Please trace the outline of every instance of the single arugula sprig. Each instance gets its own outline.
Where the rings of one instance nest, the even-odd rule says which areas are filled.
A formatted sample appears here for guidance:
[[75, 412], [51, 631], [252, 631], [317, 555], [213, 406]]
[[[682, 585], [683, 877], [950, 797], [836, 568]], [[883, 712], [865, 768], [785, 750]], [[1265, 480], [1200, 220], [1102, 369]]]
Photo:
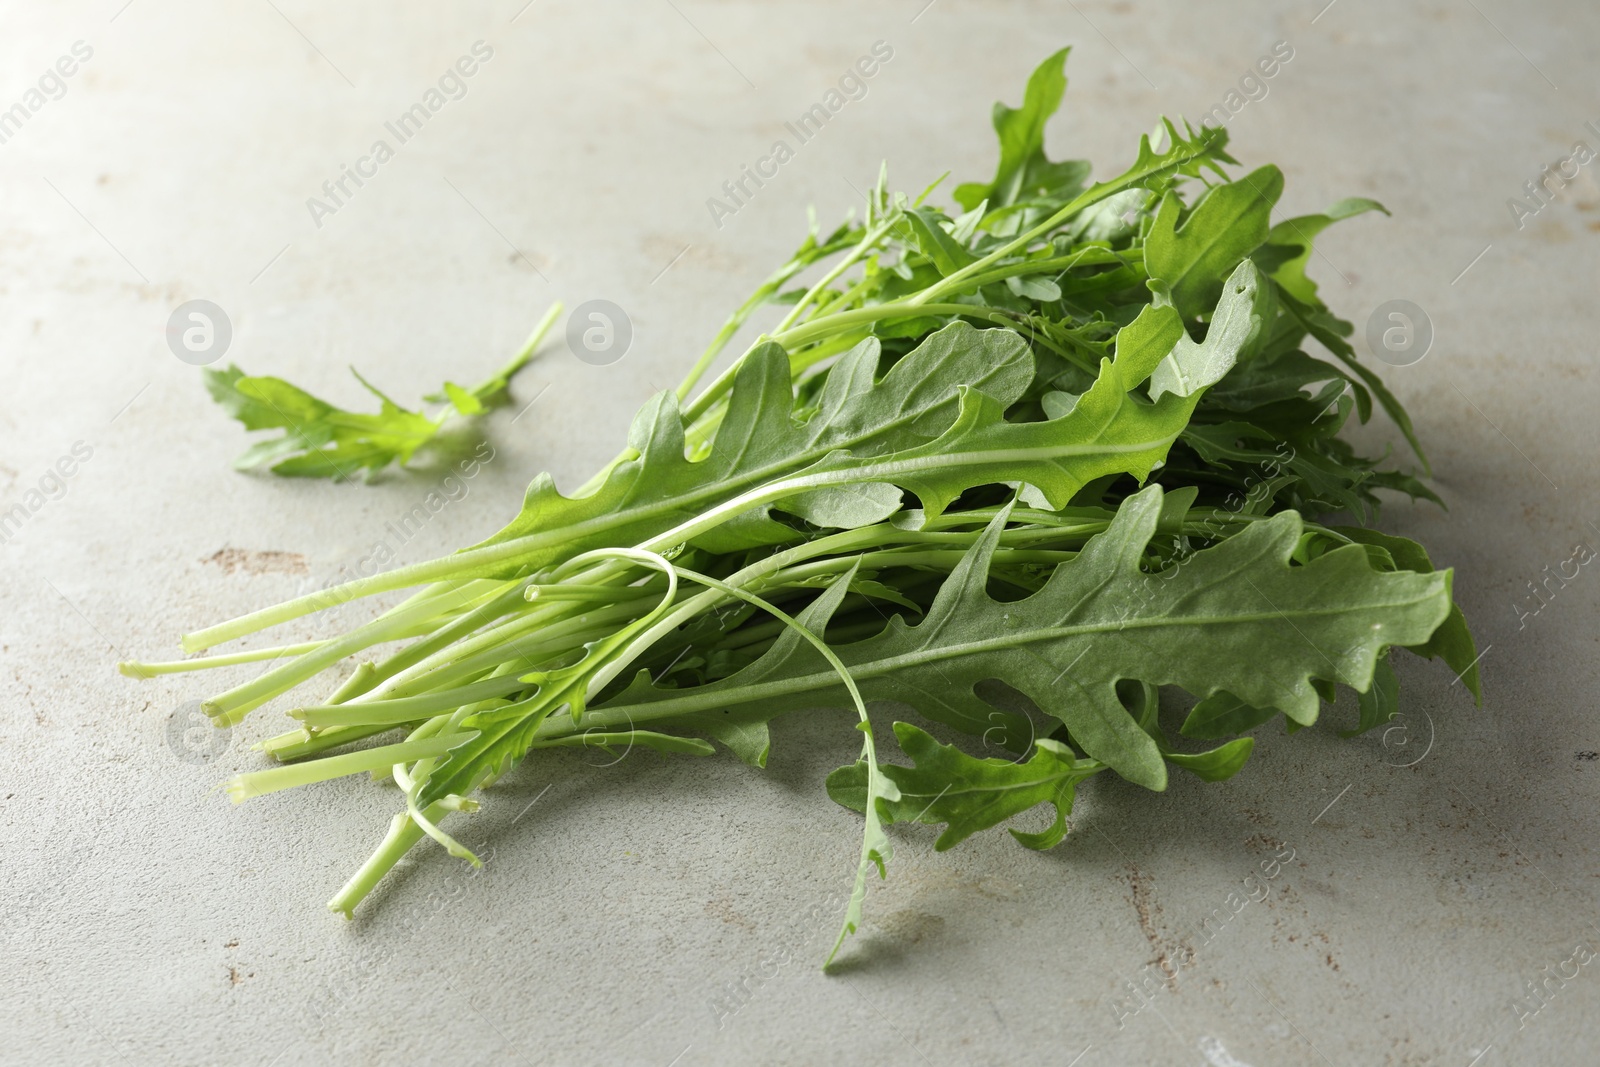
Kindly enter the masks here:
[[[996, 107], [1002, 157], [993, 181], [957, 187], [958, 214], [897, 193], [881, 173], [861, 220], [807, 240], [731, 317], [679, 386], [644, 405], [619, 456], [571, 496], [536, 478], [518, 515], [496, 536], [454, 555], [350, 582], [185, 636], [197, 652], [359, 597], [422, 587], [385, 613], [331, 638], [177, 663], [123, 665], [135, 676], [269, 660], [267, 672], [204, 702], [216, 722], [227, 726], [342, 660], [394, 643], [323, 698], [290, 711], [299, 727], [260, 746], [287, 766], [235, 778], [234, 799], [365, 771], [386, 772], [406, 795], [386, 838], [329, 905], [346, 915], [426, 836], [471, 860], [442, 823], [533, 752], [580, 745], [706, 756], [718, 743], [754, 766], [766, 765], [771, 717], [849, 700], [867, 734], [861, 761], [829, 779], [834, 797], [868, 815], [841, 939], [858, 924], [868, 873], [890, 859], [884, 824], [912, 819], [947, 825], [941, 847], [1043, 801], [1056, 806], [1054, 826], [1017, 837], [1032, 848], [1059, 843], [1077, 783], [1103, 769], [1158, 790], [1173, 765], [1215, 781], [1237, 772], [1253, 749], [1248, 731], [1281, 714], [1291, 732], [1312, 723], [1342, 685], [1358, 692], [1361, 730], [1382, 722], [1399, 705], [1391, 649], [1444, 659], [1476, 695], [1475, 649], [1442, 573], [1412, 541], [1322, 525], [1300, 514], [1344, 507], [1370, 519], [1382, 487], [1429, 497], [1421, 481], [1358, 455], [1337, 436], [1350, 414], [1370, 418], [1374, 397], [1410, 438], [1406, 414], [1343, 340], [1351, 328], [1328, 311], [1304, 272], [1316, 233], [1371, 201], [1270, 225], [1283, 178], [1269, 166], [1230, 181], [1225, 133], [1164, 122], [1121, 175], [1090, 185], [1088, 163], [1047, 159], [1042, 134], [1065, 89], [1062, 51], [1034, 71], [1021, 108]], [[908, 703], [925, 724], [895, 727], [912, 769], [876, 760], [864, 696]], [[769, 304], [783, 317], [690, 399], [742, 326]], [[1198, 700], [1176, 738], [1158, 723], [1158, 686], [1181, 688]], [[980, 684], [1001, 677], [1033, 701], [1031, 710], [990, 705]], [[1015, 760], [979, 759], [931, 732], [1010, 752]], [[1301, 351], [1308, 337], [1328, 347], [1336, 363]], [[1233, 739], [1197, 753], [1190, 742]]]
[[491, 377], [470, 390], [446, 380], [440, 392], [424, 399], [447, 405], [432, 416], [400, 406], [351, 367], [354, 377], [382, 403], [377, 414], [353, 413], [321, 400], [277, 376], [247, 376], [237, 365], [203, 371], [207, 389], [215, 401], [250, 431], [282, 429], [282, 435], [255, 443], [233, 462], [239, 471], [267, 467], [278, 476], [321, 477], [347, 482], [360, 472], [367, 481], [394, 462], [405, 468], [416, 452], [432, 443], [452, 416], [474, 417], [504, 402], [510, 378], [527, 363], [560, 313], [560, 303], [552, 306], [517, 353]]

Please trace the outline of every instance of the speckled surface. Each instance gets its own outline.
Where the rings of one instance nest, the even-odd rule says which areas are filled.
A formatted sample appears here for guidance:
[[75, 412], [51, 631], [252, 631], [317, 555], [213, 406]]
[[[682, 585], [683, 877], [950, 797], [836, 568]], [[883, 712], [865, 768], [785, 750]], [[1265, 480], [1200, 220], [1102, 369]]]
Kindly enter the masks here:
[[[3, 902], [0, 1062], [19, 1063], [975, 1064], [1410, 1065], [1589, 1064], [1600, 1058], [1600, 965], [1579, 962], [1600, 943], [1595, 682], [1600, 581], [1587, 568], [1536, 615], [1518, 618], [1531, 579], [1600, 539], [1593, 370], [1600, 191], [1593, 162], [1520, 228], [1506, 202], [1580, 140], [1600, 147], [1594, 6], [1496, 0], [1016, 4], [642, 2], [343, 5], [108, 0], [10, 9], [0, 16], [0, 111], [82, 40], [93, 53], [0, 149], [0, 509], [29, 509], [0, 550], [0, 898]], [[1387, 373], [1428, 443], [1449, 512], [1394, 506], [1386, 524], [1422, 538], [1447, 565], [1485, 653], [1482, 709], [1436, 663], [1403, 662], [1405, 731], [1344, 742], [1331, 723], [1289, 739], [1268, 730], [1248, 768], [1224, 786], [1180, 778], [1161, 796], [1108, 780], [1084, 788], [1067, 845], [1037, 856], [995, 832], [935, 855], [930, 832], [906, 832], [840, 975], [818, 972], [852, 866], [858, 822], [823, 796], [821, 777], [853, 754], [846, 715], [780, 721], [766, 774], [732, 761], [552, 759], [514, 775], [462, 835], [492, 856], [480, 875], [426, 849], [349, 925], [321, 908], [386, 825], [395, 797], [358, 779], [232, 806], [213, 789], [277, 723], [272, 708], [198, 752], [171, 721], [209, 685], [196, 675], [135, 683], [113, 672], [116, 658], [172, 655], [176, 634], [326, 583], [359, 563], [443, 473], [425, 471], [366, 489], [245, 477], [227, 467], [243, 438], [165, 345], [166, 317], [183, 300], [215, 300], [234, 324], [229, 358], [355, 404], [354, 362], [402, 398], [499, 363], [551, 300], [611, 299], [629, 312], [636, 339], [622, 362], [590, 367], [557, 347], [516, 382], [527, 413], [490, 423], [497, 458], [396, 554], [421, 560], [498, 528], [541, 468], [573, 486], [613, 452], [636, 405], [678, 376], [718, 322], [802, 235], [806, 204], [835, 219], [889, 158], [900, 186], [989, 172], [988, 112], [1048, 50], [1073, 43], [1068, 106], [1049, 128], [1052, 151], [1116, 168], [1158, 113], [1205, 113], [1280, 39], [1295, 56], [1229, 123], [1239, 159], [1283, 166], [1286, 214], [1363, 194], [1392, 208], [1332, 230], [1313, 266], [1331, 303], [1360, 325], [1382, 301], [1403, 297], [1426, 309], [1437, 337], [1425, 360]], [[716, 227], [704, 203], [880, 39], [894, 58], [750, 203]], [[494, 53], [416, 137], [319, 227], [305, 206], [479, 40]], [[1264, 887], [1209, 938], [1194, 931], [1255, 873]], [[47, 473], [83, 443], [60, 486]]]

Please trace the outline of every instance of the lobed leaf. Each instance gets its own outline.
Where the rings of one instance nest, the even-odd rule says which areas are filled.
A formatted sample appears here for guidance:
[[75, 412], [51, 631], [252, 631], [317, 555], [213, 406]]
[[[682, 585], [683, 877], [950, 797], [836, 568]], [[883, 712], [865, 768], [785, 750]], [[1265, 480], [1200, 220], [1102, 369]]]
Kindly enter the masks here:
[[[1451, 609], [1446, 575], [1375, 571], [1360, 545], [1331, 551], [1303, 565], [1290, 563], [1303, 528], [1297, 513], [1283, 513], [1257, 523], [1155, 576], [1140, 566], [1160, 520], [1163, 493], [1154, 486], [1125, 500], [1107, 531], [1093, 538], [1073, 560], [1058, 565], [1040, 591], [1019, 601], [997, 602], [986, 592], [990, 561], [1004, 517], [998, 518], [950, 574], [920, 624], [910, 625], [896, 615], [878, 636], [836, 649], [868, 699], [894, 699], [911, 705], [930, 718], [981, 735], [994, 708], [974, 691], [986, 679], [1002, 679], [1061, 722], [1082, 752], [1146, 788], [1162, 789], [1167, 778], [1160, 749], [1119, 700], [1116, 684], [1125, 679], [1180, 687], [1202, 698], [1226, 691], [1249, 705], [1276, 707], [1302, 725], [1315, 721], [1320, 700], [1317, 684], [1338, 682], [1363, 691], [1371, 684], [1375, 661], [1384, 647], [1426, 643]], [[690, 689], [658, 690], [642, 679], [605, 706], [652, 718], [713, 709], [725, 717], [761, 716], [838, 699], [837, 679], [803, 648], [774, 646], [760, 661], [725, 679]]]
[[[1051, 849], [1065, 837], [1077, 783], [1104, 769], [1098, 761], [1078, 759], [1066, 744], [1046, 738], [1038, 739], [1027, 762], [971, 757], [951, 745], [942, 745], [928, 733], [911, 724], [897, 721], [892, 727], [903, 751], [913, 759], [915, 767], [882, 764], [882, 771], [900, 789], [897, 800], [879, 800], [879, 812], [884, 823], [911, 822], [947, 825], [934, 844], [937, 851], [947, 850], [974, 833], [993, 826], [1042, 803], [1052, 804], [1057, 817], [1048, 829], [1034, 834], [1011, 829], [1016, 840], [1033, 849]], [[834, 771], [827, 779], [828, 795], [837, 802], [856, 811], [865, 811], [867, 768], [860, 762]]]

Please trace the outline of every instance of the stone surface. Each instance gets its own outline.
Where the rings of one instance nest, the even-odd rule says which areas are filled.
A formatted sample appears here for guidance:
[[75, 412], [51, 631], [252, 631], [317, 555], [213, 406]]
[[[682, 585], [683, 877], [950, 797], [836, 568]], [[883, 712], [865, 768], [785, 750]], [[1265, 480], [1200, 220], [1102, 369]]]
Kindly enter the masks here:
[[[260, 1064], [419, 1062], [680, 1064], [1576, 1064], [1593, 1062], [1600, 1021], [1600, 970], [1566, 962], [1597, 933], [1596, 581], [1587, 570], [1533, 617], [1526, 584], [1599, 537], [1593, 356], [1600, 191], [1593, 163], [1519, 227], [1506, 202], [1581, 139], [1598, 146], [1600, 9], [1581, 3], [1206, 3], [707, 3], [242, 4], [115, 0], [12, 8], [4, 16], [0, 108], [12, 106], [79, 40], [93, 53], [0, 149], [0, 509], [50, 493], [0, 548], [0, 888], [4, 917], [1, 1060], [9, 1063]], [[1404, 662], [1401, 729], [1345, 742], [1330, 724], [1289, 739], [1268, 730], [1247, 770], [1224, 786], [1179, 779], [1161, 796], [1106, 780], [1084, 790], [1068, 844], [1039, 856], [992, 832], [935, 855], [930, 832], [908, 832], [837, 977], [818, 973], [857, 845], [857, 819], [826, 801], [820, 779], [853, 753], [846, 715], [778, 724], [768, 773], [728, 761], [552, 759], [514, 774], [463, 836], [493, 853], [481, 875], [426, 849], [350, 925], [321, 910], [395, 809], [394, 795], [356, 779], [231, 807], [214, 785], [258, 760], [248, 743], [277, 729], [272, 709], [196, 752], [181, 716], [212, 682], [180, 674], [138, 684], [114, 673], [115, 659], [173, 654], [176, 634], [329, 582], [387, 541], [402, 560], [424, 559], [496, 529], [541, 468], [573, 486], [613, 452], [635, 406], [679, 375], [719, 321], [802, 235], [807, 203], [834, 220], [890, 159], [898, 186], [989, 173], [991, 101], [1018, 99], [1026, 72], [1055, 46], [1074, 44], [1068, 106], [1049, 128], [1052, 151], [1116, 168], [1159, 113], [1206, 113], [1281, 39], [1295, 55], [1229, 122], [1238, 159], [1284, 167], [1286, 214], [1314, 211], [1347, 194], [1381, 198], [1394, 217], [1365, 216], [1330, 232], [1313, 266], [1331, 302], [1359, 325], [1386, 299], [1415, 301], [1437, 331], [1428, 357], [1387, 377], [1415, 414], [1451, 512], [1394, 506], [1389, 528], [1420, 536], [1448, 566], [1485, 654], [1481, 709], [1438, 663]], [[527, 412], [491, 422], [498, 457], [414, 537], [387, 531], [440, 477], [427, 471], [364, 488], [240, 476], [227, 465], [244, 441], [164, 342], [168, 314], [191, 298], [215, 301], [233, 324], [228, 359], [355, 404], [352, 362], [402, 399], [498, 363], [553, 299], [612, 299], [633, 321], [634, 345], [620, 363], [592, 367], [556, 346], [515, 384]], [[881, 39], [894, 57], [748, 204], [716, 226], [704, 204]], [[307, 205], [480, 40], [492, 50], [455, 98], [333, 213], [314, 219]], [[1281, 847], [1295, 857], [1209, 941], [1192, 932]], [[84, 458], [59, 486], [47, 472], [78, 443]], [[1379, 449], [1397, 436], [1375, 424], [1360, 439]]]

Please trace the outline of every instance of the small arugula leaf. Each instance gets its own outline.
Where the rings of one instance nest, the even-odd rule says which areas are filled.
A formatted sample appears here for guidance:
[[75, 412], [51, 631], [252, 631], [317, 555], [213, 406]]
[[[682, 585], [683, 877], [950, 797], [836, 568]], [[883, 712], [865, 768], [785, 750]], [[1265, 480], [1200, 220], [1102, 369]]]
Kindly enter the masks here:
[[1175, 192], [1168, 192], [1160, 203], [1144, 248], [1145, 262], [1150, 278], [1159, 282], [1185, 320], [1191, 320], [1216, 304], [1227, 276], [1268, 238], [1270, 211], [1281, 194], [1284, 179], [1276, 166], [1267, 165], [1238, 180], [1213, 186], [1192, 208], [1180, 226], [1181, 202]]
[[1285, 290], [1302, 303], [1311, 304], [1317, 301], [1317, 286], [1306, 274], [1305, 269], [1314, 250], [1313, 243], [1323, 230], [1334, 223], [1370, 211], [1377, 211], [1389, 216], [1388, 210], [1380, 202], [1364, 198], [1348, 198], [1338, 202], [1322, 214], [1300, 216], [1284, 220], [1272, 226], [1259, 253], [1264, 253], [1278, 260], [1267, 273]]
[[1219, 691], [1196, 703], [1180, 728], [1182, 736], [1202, 740], [1216, 739], [1242, 734], [1278, 715], [1278, 709], [1270, 707], [1260, 708], [1247, 704], [1227, 691]]
[[479, 414], [484, 410], [484, 404], [474, 393], [450, 381], [445, 381], [443, 388], [444, 395], [454, 407], [458, 413], [464, 416], [471, 416]]
[[860, 527], [884, 520], [900, 509], [903, 497], [900, 488], [884, 483], [869, 483], [819, 489], [784, 498], [782, 510], [800, 517], [817, 526], [847, 529]]
[[1366, 691], [1357, 693], [1359, 720], [1356, 729], [1340, 732], [1343, 737], [1354, 737], [1391, 720], [1398, 712], [1398, 680], [1389, 657], [1385, 655], [1377, 660], [1371, 685]]
[[957, 187], [953, 195], [964, 210], [970, 211], [985, 200], [998, 209], [1041, 192], [1063, 198], [1088, 175], [1088, 164], [1076, 161], [1050, 163], [1043, 151], [1045, 123], [1060, 107], [1067, 83], [1064, 67], [1070, 48], [1064, 48], [1047, 57], [1032, 73], [1025, 89], [1022, 107], [1014, 109], [998, 102], [993, 107], [992, 121], [1000, 142], [1000, 157], [994, 179], [987, 183], [967, 183]]
[[249, 431], [282, 430], [282, 435], [250, 446], [235, 462], [235, 469], [248, 470], [264, 466], [280, 476], [328, 478], [345, 482], [359, 472], [370, 478], [394, 463], [404, 468], [418, 451], [435, 440], [450, 411], [472, 417], [503, 400], [510, 377], [527, 362], [562, 309], [558, 303], [548, 311], [518, 353], [492, 377], [471, 391], [447, 381], [441, 392], [426, 399], [451, 405], [434, 417], [399, 405], [351, 367], [351, 374], [381, 402], [376, 414], [348, 412], [277, 377], [249, 377], [234, 364], [225, 369], [205, 368], [202, 379], [213, 399]]
[[1109, 243], [1137, 232], [1139, 218], [1143, 216], [1150, 193], [1143, 188], [1132, 188], [1110, 196], [1082, 212], [1069, 224], [1068, 231], [1073, 237], [1086, 242], [1104, 241]]
[[1249, 737], [1241, 737], [1206, 752], [1193, 754], [1165, 751], [1164, 755], [1168, 762], [1187, 770], [1206, 781], [1213, 782], [1225, 780], [1237, 773], [1244, 765], [1253, 751], [1254, 739]]
[[[1025, 762], [970, 757], [953, 746], [940, 744], [933, 736], [911, 724], [897, 721], [892, 727], [903, 751], [913, 759], [915, 768], [883, 763], [882, 771], [899, 789], [899, 799], [879, 801], [879, 810], [884, 823], [913, 822], [947, 826], [934, 843], [937, 851], [947, 850], [974, 833], [993, 826], [1042, 803], [1052, 804], [1057, 815], [1051, 827], [1036, 834], [1010, 829], [1015, 838], [1029, 848], [1044, 850], [1055, 846], [1064, 838], [1077, 784], [1105, 768], [1097, 761], [1077, 758], [1067, 745], [1044, 737], [1035, 742], [1033, 755]], [[859, 812], [865, 810], [867, 768], [860, 762], [834, 771], [827, 779], [827, 791], [834, 801]]]
[[1013, 294], [1041, 303], [1052, 303], [1060, 300], [1062, 295], [1060, 287], [1054, 280], [1040, 276], [1011, 276], [1006, 279], [1006, 286]]
[[850, 583], [850, 591], [871, 599], [896, 604], [920, 615], [922, 606], [897, 589], [878, 581], [858, 577]]
[[1257, 308], [1258, 296], [1264, 288], [1259, 271], [1248, 258], [1239, 262], [1223, 288], [1204, 341], [1197, 343], [1185, 333], [1179, 336], [1171, 354], [1159, 364], [1151, 376], [1149, 393], [1151, 401], [1159, 401], [1165, 392], [1188, 397], [1219, 382], [1235, 366], [1240, 354], [1259, 334], [1263, 319]]
[[976, 257], [943, 228], [943, 215], [932, 208], [917, 208], [906, 213], [905, 218], [913, 229], [917, 242], [923, 253], [931, 259], [942, 276], [948, 276], [972, 263]]
[[358, 472], [374, 473], [398, 459], [402, 465], [437, 432], [438, 424], [425, 416], [399, 407], [362, 379], [362, 384], [381, 398], [382, 408], [375, 416], [346, 412], [276, 377], [248, 377], [235, 365], [224, 370], [207, 368], [203, 375], [212, 397], [249, 430], [282, 429], [282, 437], [254, 445], [234, 463], [239, 470], [268, 464], [274, 473], [287, 476], [328, 477], [345, 481]]

